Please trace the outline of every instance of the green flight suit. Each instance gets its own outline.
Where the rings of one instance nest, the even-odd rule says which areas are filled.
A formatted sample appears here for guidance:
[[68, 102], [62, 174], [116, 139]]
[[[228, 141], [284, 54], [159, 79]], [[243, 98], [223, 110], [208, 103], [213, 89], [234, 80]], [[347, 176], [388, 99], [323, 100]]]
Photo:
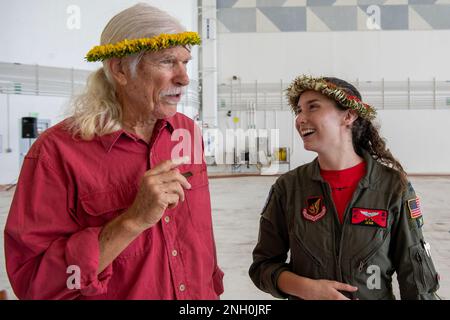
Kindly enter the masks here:
[[[439, 277], [432, 262], [428, 245], [424, 240], [421, 228], [423, 224], [419, 202], [410, 183], [406, 191], [402, 191], [398, 172], [379, 163], [366, 152], [362, 155], [366, 162], [367, 173], [361, 180], [344, 214], [343, 225], [339, 222], [331, 194], [330, 186], [322, 179], [317, 158], [312, 162], [299, 167], [281, 176], [272, 187], [266, 204], [261, 215], [258, 241], [253, 253], [253, 262], [249, 271], [250, 277], [258, 288], [279, 298], [297, 299], [287, 295], [277, 288], [277, 280], [281, 272], [287, 270], [307, 278], [333, 280], [359, 287], [355, 293], [342, 292], [348, 297], [354, 299], [395, 299], [392, 290], [392, 274], [396, 271], [402, 299], [439, 299], [435, 293], [439, 287]], [[290, 262], [286, 261], [290, 250]]]

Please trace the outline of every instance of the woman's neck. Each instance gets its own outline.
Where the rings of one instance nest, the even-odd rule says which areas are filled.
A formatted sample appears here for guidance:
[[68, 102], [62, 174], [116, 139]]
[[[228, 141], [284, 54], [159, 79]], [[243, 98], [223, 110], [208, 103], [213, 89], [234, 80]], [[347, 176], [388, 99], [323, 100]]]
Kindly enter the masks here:
[[353, 167], [365, 160], [354, 151], [353, 146], [350, 148], [343, 148], [339, 150], [330, 150], [326, 152], [319, 153], [318, 157], [319, 165], [322, 170], [331, 170], [335, 171], [338, 170], [342, 170]]

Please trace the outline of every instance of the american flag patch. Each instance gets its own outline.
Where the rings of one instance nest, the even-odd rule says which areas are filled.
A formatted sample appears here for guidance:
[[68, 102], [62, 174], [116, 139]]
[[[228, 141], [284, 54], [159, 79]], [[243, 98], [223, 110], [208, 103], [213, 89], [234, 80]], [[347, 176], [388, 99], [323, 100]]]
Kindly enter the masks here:
[[421, 208], [419, 198], [417, 197], [414, 199], [408, 200], [408, 206], [410, 213], [412, 219], [417, 218], [422, 216]]

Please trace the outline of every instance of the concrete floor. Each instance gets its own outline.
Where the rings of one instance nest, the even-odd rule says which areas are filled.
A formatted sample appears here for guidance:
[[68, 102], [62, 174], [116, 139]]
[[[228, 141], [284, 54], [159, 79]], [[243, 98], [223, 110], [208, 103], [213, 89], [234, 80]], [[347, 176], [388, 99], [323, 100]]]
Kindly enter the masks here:
[[[231, 178], [211, 179], [210, 181], [215, 235], [218, 253], [218, 261], [225, 273], [225, 292], [221, 299], [273, 299], [270, 295], [263, 293], [256, 288], [248, 277], [248, 268], [251, 263], [251, 254], [257, 238], [260, 212], [265, 201], [268, 192], [276, 177], [242, 177], [238, 178]], [[431, 244], [433, 259], [437, 269], [441, 276], [441, 288], [438, 294], [444, 299], [450, 299], [450, 177], [414, 177], [410, 179], [420, 197], [425, 219], [424, 232], [426, 240]], [[3, 248], [3, 230], [13, 193], [2, 191], [0, 197], [0, 247]], [[14, 298], [4, 269], [4, 255], [0, 254], [0, 290], [7, 289], [9, 298]], [[399, 291], [395, 287], [395, 292]]]

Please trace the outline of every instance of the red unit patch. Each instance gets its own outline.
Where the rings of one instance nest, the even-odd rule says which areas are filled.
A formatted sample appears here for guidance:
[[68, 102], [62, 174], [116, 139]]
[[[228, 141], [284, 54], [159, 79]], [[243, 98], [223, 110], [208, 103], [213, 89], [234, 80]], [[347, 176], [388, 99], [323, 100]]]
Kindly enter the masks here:
[[326, 212], [326, 208], [323, 203], [323, 198], [320, 196], [315, 196], [307, 198], [306, 205], [306, 209], [305, 207], [302, 211], [303, 217], [308, 220], [315, 222], [320, 219], [324, 216]]
[[361, 208], [352, 208], [352, 216], [351, 223], [354, 225], [358, 225], [378, 227], [387, 228], [387, 222], [388, 214], [386, 210], [373, 209]]

